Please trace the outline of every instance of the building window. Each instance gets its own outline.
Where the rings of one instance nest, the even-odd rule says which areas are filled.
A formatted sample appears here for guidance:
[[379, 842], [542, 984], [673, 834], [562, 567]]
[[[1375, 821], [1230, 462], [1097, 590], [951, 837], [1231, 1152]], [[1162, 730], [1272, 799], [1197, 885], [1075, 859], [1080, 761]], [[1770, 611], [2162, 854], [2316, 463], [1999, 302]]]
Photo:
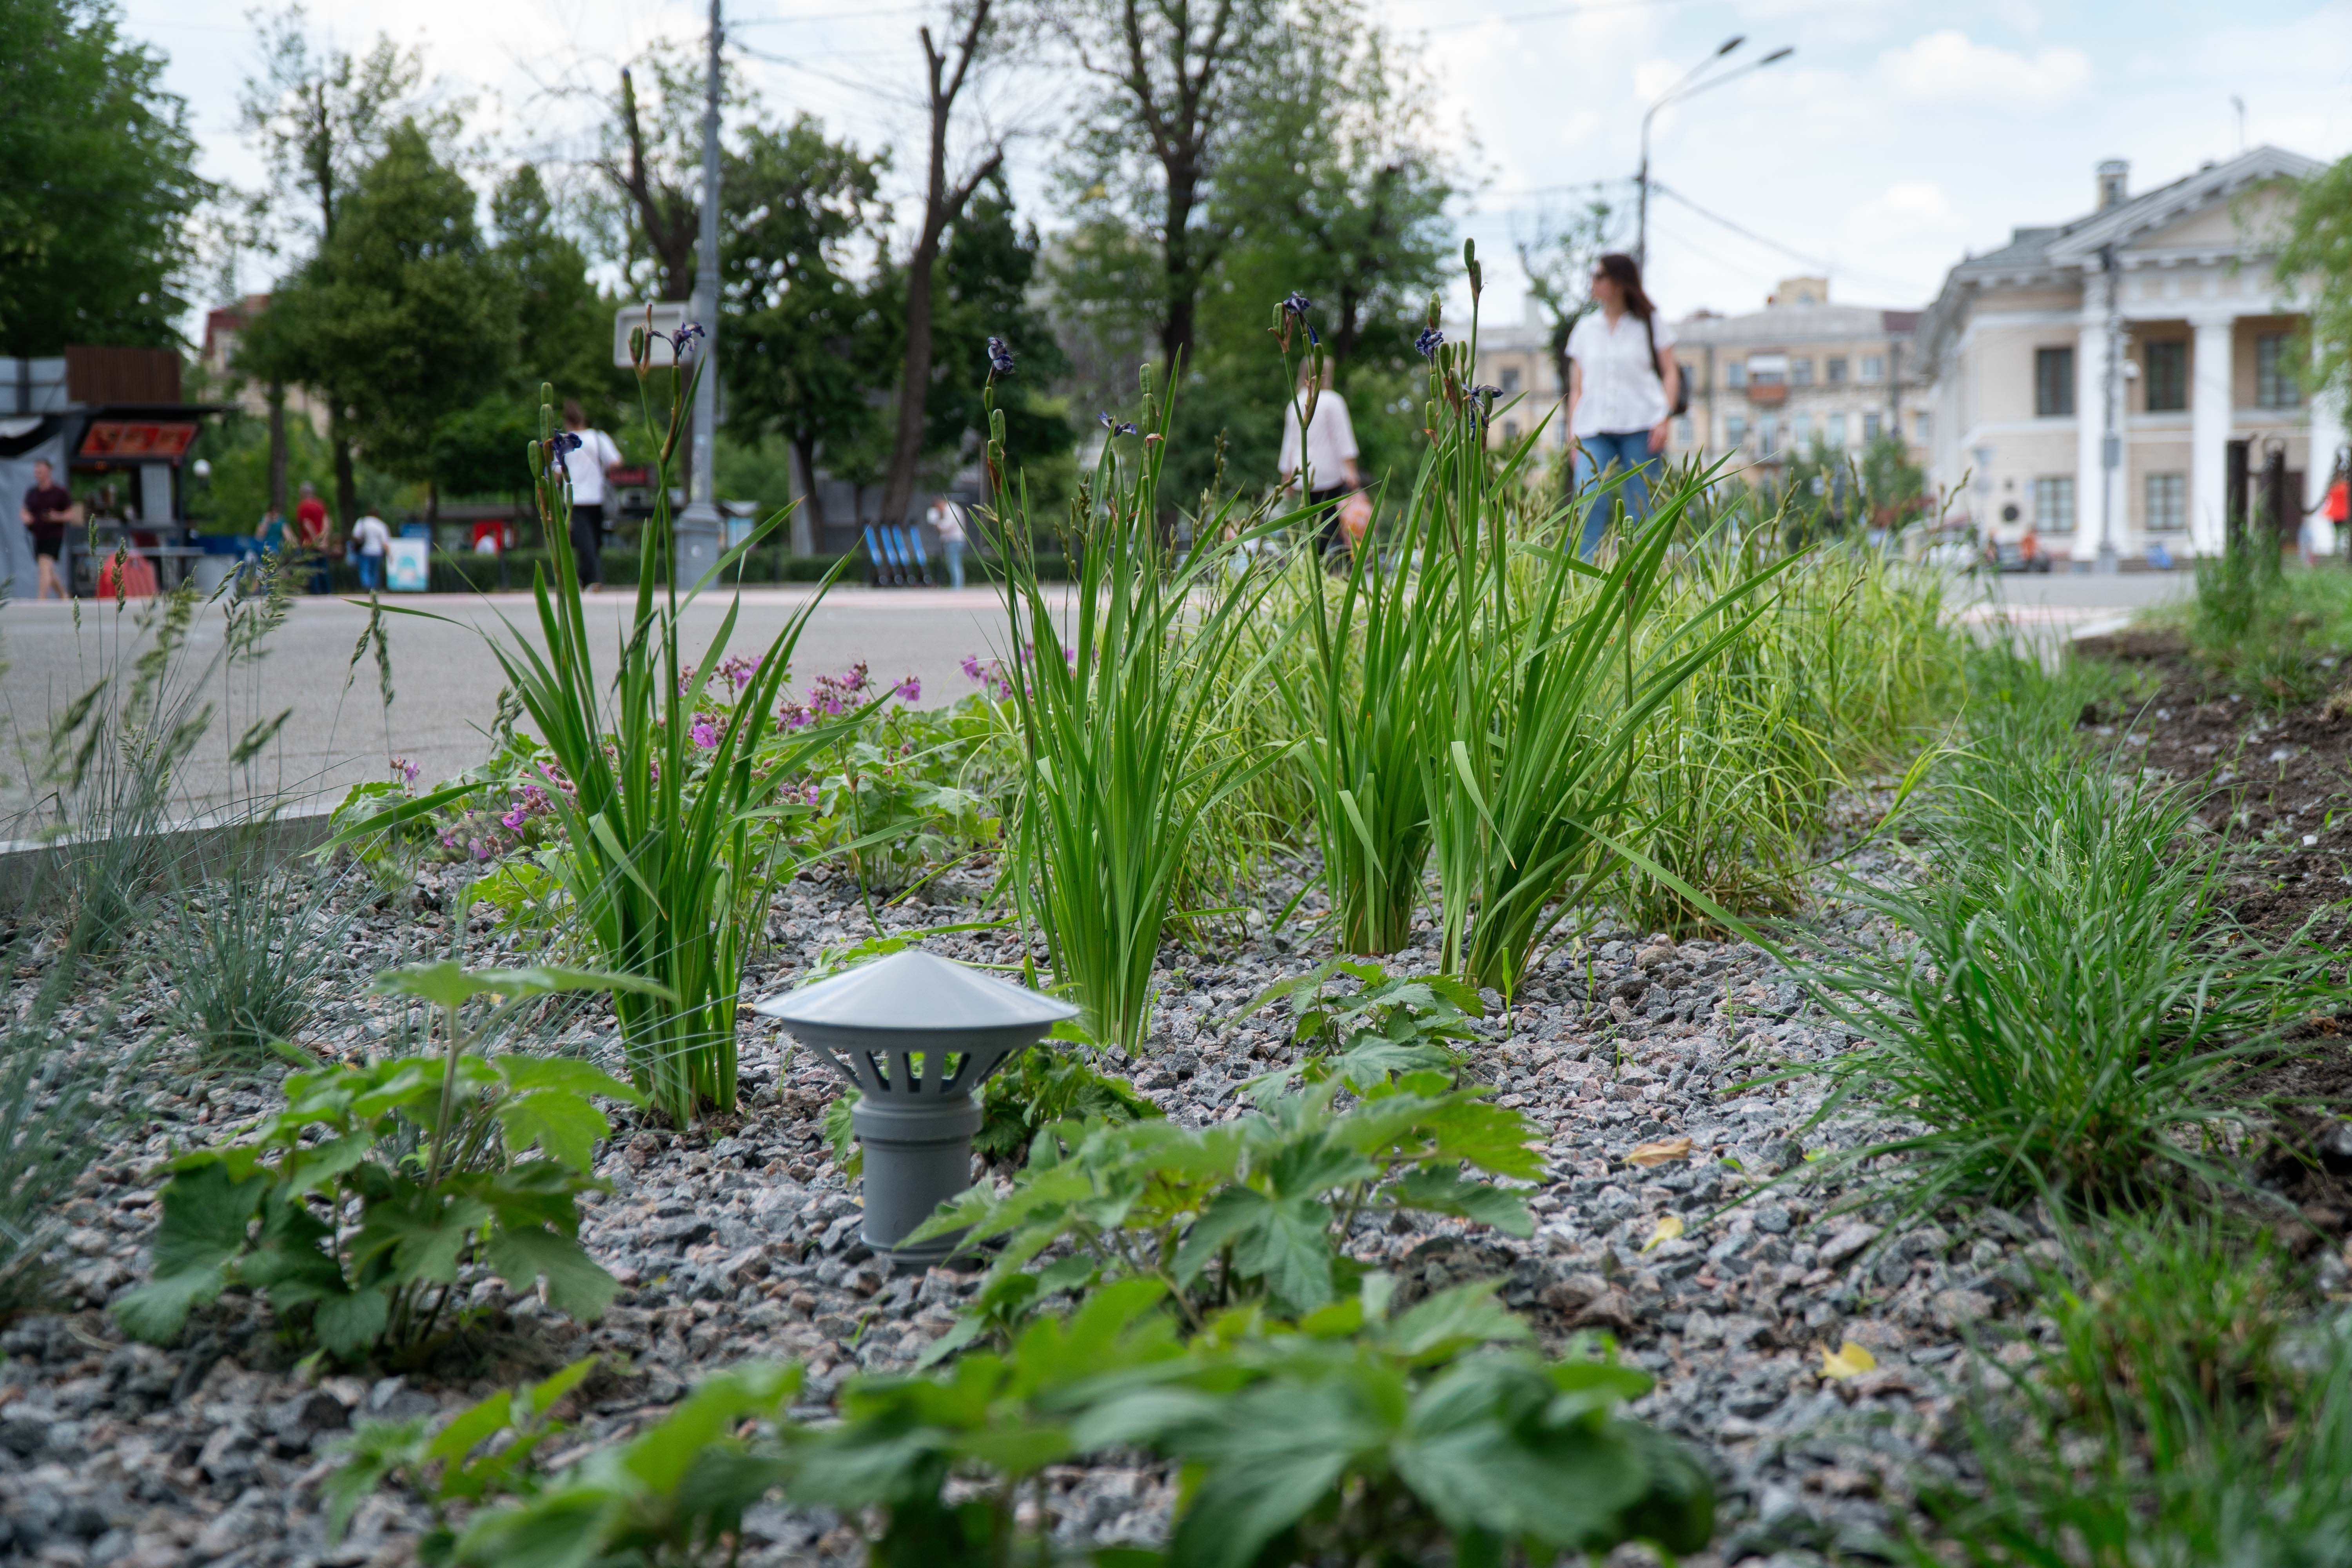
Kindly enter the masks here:
[[1848, 360], [1842, 356], [1834, 356], [1827, 359], [1825, 363], [1826, 382], [1830, 384], [1843, 384], [1848, 377]]
[[1507, 419], [1503, 426], [1503, 440], [1507, 446], [1516, 444], [1519, 437], [1519, 426], [1517, 421]]
[[1517, 368], [1506, 368], [1500, 372], [1500, 390], [1502, 395], [1506, 396], [1515, 395], [1520, 391], [1521, 371]]
[[1691, 420], [1686, 416], [1676, 419], [1674, 428], [1675, 444], [1679, 447], [1687, 449], [1693, 445], [1693, 427]]
[[1799, 387], [1811, 386], [1813, 382], [1813, 361], [1809, 357], [1790, 359], [1789, 369], [1789, 377], [1790, 385]]
[[1791, 427], [1791, 441], [1794, 447], [1801, 452], [1809, 447], [1812, 437], [1812, 419], [1811, 414], [1798, 413], [1793, 416]]
[[2074, 350], [2071, 347], [2039, 348], [2035, 352], [2035, 398], [2036, 415], [2044, 417], [2072, 416], [2075, 412]]
[[2150, 531], [2176, 531], [2185, 529], [2187, 522], [2186, 500], [2187, 476], [2181, 472], [2147, 474], [2145, 529]]
[[2291, 336], [2282, 333], [2263, 333], [2256, 337], [2256, 405], [2265, 408], [2291, 408], [2300, 405], [2299, 386], [2294, 372]]
[[1885, 362], [1883, 355], [1863, 355], [1860, 361], [1860, 380], [1865, 384], [1878, 384], [1885, 378]]
[[2177, 412], [2188, 409], [2188, 342], [2184, 340], [2149, 342], [2145, 348], [2146, 407], [2148, 412]]
[[1916, 440], [1922, 446], [1929, 445], [1931, 439], [1932, 417], [1928, 411], [1915, 411]]
[[1779, 445], [1779, 431], [1778, 416], [1767, 414], [1759, 417], [1758, 426], [1759, 451], [1763, 458], [1769, 458], [1777, 455]]
[[1748, 432], [1747, 421], [1742, 416], [1731, 416], [1725, 419], [1725, 442], [1727, 448], [1738, 449], [1745, 443]]
[[1747, 381], [1745, 361], [1738, 359], [1732, 359], [1726, 362], [1726, 387], [1735, 390], [1744, 388]]
[[1834, 448], [1843, 448], [1847, 444], [1848, 425], [1847, 415], [1837, 413], [1826, 416], [1828, 444]]
[[2033, 480], [2034, 523], [2038, 531], [2044, 533], [2071, 533], [2075, 528], [2075, 482], [2073, 476], [2043, 476]]
[[1752, 355], [1747, 363], [1747, 370], [1752, 382], [1759, 386], [1779, 385], [1786, 383], [1789, 361], [1785, 354], [1770, 353]]
[[1882, 416], [1875, 413], [1866, 413], [1863, 417], [1863, 434], [1865, 444], [1878, 441], [1882, 431]]

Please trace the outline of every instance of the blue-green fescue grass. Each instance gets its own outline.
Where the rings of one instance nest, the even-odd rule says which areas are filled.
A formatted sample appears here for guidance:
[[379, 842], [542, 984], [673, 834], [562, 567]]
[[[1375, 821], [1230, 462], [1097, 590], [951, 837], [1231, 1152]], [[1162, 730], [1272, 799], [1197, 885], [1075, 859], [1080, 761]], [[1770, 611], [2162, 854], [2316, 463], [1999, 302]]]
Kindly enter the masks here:
[[1091, 1037], [1134, 1052], [1144, 1045], [1159, 945], [1179, 910], [1174, 899], [1204, 822], [1279, 755], [1270, 749], [1255, 757], [1218, 742], [1227, 721], [1220, 698], [1271, 573], [1253, 570], [1224, 537], [1236, 514], [1222, 511], [1196, 520], [1192, 548], [1180, 554], [1161, 538], [1160, 483], [1168, 414], [1145, 374], [1143, 437], [1114, 438], [1072, 505], [1062, 543], [1076, 567], [1066, 612], [1036, 575], [1036, 529], [1024, 489], [1003, 468], [1000, 416], [991, 411], [992, 531], [1003, 564], [1008, 645], [1002, 654], [1022, 739], [1025, 777], [1009, 875], [1024, 920], [1043, 933], [1055, 981], [1074, 992]]
[[1937, 1538], [1912, 1543], [1914, 1563], [2123, 1568], [2200, 1564], [2325, 1564], [2352, 1561], [2352, 1340], [2344, 1322], [2310, 1315], [2308, 1296], [2282, 1247], [2240, 1226], [2167, 1213], [2114, 1222], [2074, 1237], [2070, 1260], [2038, 1282], [2048, 1331], [1996, 1364], [1992, 1383], [1962, 1402], [1965, 1447], [1980, 1476], [1970, 1489], [1935, 1484], [1922, 1496]]
[[318, 1006], [320, 982], [337, 962], [353, 916], [349, 878], [323, 866], [307, 877], [289, 869], [268, 869], [250, 853], [236, 857], [221, 874], [180, 890], [175, 940], [162, 965], [174, 992], [168, 1012], [213, 1066], [256, 1066], [278, 1045], [292, 1041]]
[[1893, 890], [1851, 886], [1848, 896], [1894, 929], [1885, 946], [1857, 946], [1809, 970], [1815, 994], [1865, 1043], [1823, 1068], [1836, 1086], [1820, 1118], [1864, 1101], [1906, 1128], [1835, 1162], [1915, 1214], [1962, 1198], [2010, 1203], [2039, 1197], [2065, 1211], [2148, 1202], [2167, 1191], [2242, 1186], [2235, 1159], [2250, 1129], [2237, 1085], [2255, 1060], [2282, 1047], [2286, 1030], [2341, 998], [2326, 951], [2301, 938], [2270, 945], [2237, 929], [2221, 901], [2223, 847], [2206, 836], [2186, 792], [2074, 743], [2067, 700], [2080, 678], [2052, 677], [2013, 653], [1970, 744], [1952, 758], [1924, 833], [1926, 864], [1916, 884]]

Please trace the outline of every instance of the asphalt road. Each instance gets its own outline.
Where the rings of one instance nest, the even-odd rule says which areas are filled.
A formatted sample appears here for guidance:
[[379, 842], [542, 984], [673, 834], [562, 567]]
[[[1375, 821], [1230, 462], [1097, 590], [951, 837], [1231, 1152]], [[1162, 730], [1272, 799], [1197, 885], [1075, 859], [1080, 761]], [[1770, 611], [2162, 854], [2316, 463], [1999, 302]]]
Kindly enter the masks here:
[[[372, 656], [353, 658], [369, 616], [364, 606], [331, 597], [299, 600], [255, 663], [226, 677], [219, 667], [225, 628], [219, 609], [205, 612], [178, 666], [183, 683], [200, 682], [215, 712], [210, 731], [175, 784], [190, 816], [260, 795], [296, 804], [337, 798], [353, 783], [387, 777], [392, 757], [414, 762], [427, 784], [482, 763], [503, 679], [482, 637], [506, 616], [538, 641], [528, 596], [402, 595], [398, 605], [447, 618], [386, 616], [394, 701], [384, 708]], [[966, 655], [992, 656], [1008, 635], [994, 590], [835, 588], [814, 612], [793, 660], [797, 683], [865, 661], [878, 682], [917, 677], [925, 705], [950, 703], [974, 689], [960, 666]], [[138, 609], [17, 601], [0, 608], [0, 756], [12, 798], [25, 800], [28, 761], [42, 754], [53, 720], [109, 670], [125, 670], [141, 647]], [[1987, 619], [1997, 606], [2015, 622], [2063, 636], [2113, 623], [2140, 606], [2194, 591], [2189, 574], [2053, 574], [2002, 576], [1969, 618]], [[765, 646], [814, 589], [745, 589], [733, 651]], [[585, 601], [602, 665], [616, 645], [628, 595], [605, 594]], [[227, 752], [247, 725], [288, 712], [275, 742], [246, 770], [231, 770]], [[711, 599], [687, 613], [688, 646], [698, 653], [717, 629], [725, 601]]]
[[[447, 618], [384, 616], [394, 700], [386, 710], [373, 654], [353, 658], [369, 619], [365, 606], [333, 598], [300, 599], [253, 663], [229, 674], [220, 668], [226, 626], [219, 608], [204, 612], [177, 666], [181, 688], [198, 688], [215, 710], [210, 731], [175, 784], [190, 815], [261, 795], [278, 795], [290, 804], [340, 797], [352, 784], [387, 777], [392, 756], [414, 762], [427, 784], [482, 763], [504, 679], [483, 637], [505, 618], [540, 642], [529, 596], [400, 595], [398, 605]], [[975, 688], [960, 666], [967, 654], [989, 658], [1008, 637], [1001, 604], [992, 588], [883, 591], [835, 587], [810, 620], [793, 661], [796, 686], [865, 660], [877, 682], [918, 678], [924, 705], [950, 703]], [[0, 608], [0, 724], [10, 795], [23, 800], [30, 760], [44, 754], [52, 721], [110, 670], [123, 674], [148, 641], [138, 634], [139, 611], [86, 600], [79, 605], [17, 601]], [[730, 652], [761, 649], [813, 595], [813, 588], [746, 589]], [[632, 595], [605, 593], [585, 600], [595, 658], [607, 670]], [[275, 740], [248, 768], [231, 771], [228, 750], [248, 725], [286, 710], [289, 716]], [[685, 613], [686, 647], [699, 655], [719, 626], [726, 601], [707, 598]]]

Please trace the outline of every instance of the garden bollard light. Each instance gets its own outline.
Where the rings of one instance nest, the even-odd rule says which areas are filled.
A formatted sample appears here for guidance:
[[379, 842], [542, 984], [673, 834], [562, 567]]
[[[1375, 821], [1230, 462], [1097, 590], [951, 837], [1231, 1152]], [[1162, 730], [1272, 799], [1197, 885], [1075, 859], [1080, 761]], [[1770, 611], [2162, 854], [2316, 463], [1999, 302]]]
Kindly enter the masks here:
[[975, 1091], [1012, 1054], [1043, 1037], [1055, 1023], [1076, 1016], [1077, 1008], [919, 949], [908, 949], [804, 988], [760, 1000], [754, 1011], [779, 1022], [862, 1091], [850, 1118], [864, 1152], [864, 1242], [907, 1268], [921, 1268], [940, 1261], [955, 1250], [957, 1237], [940, 1237], [908, 1248], [898, 1244], [944, 1203], [971, 1187], [971, 1142], [983, 1119]]

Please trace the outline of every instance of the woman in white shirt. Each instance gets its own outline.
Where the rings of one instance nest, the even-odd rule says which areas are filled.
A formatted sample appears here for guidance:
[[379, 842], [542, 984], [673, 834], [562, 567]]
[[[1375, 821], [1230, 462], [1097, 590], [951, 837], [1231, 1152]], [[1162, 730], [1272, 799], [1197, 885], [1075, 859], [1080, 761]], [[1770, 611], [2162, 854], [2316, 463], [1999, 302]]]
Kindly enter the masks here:
[[[1617, 491], [1629, 528], [1646, 513], [1649, 485], [1667, 440], [1671, 413], [1678, 400], [1680, 367], [1668, 352], [1676, 341], [1643, 288], [1638, 264], [1628, 255], [1611, 253], [1599, 258], [1591, 289], [1598, 309], [1581, 317], [1571, 332], [1567, 350], [1570, 360], [1568, 401], [1569, 431], [1576, 450], [1575, 478], [1580, 489], [1618, 468], [1628, 475]], [[1608, 509], [1596, 503], [1588, 515], [1580, 552], [1588, 560], [1596, 552], [1607, 522]]]
[[[1331, 369], [1328, 362], [1323, 364], [1319, 391], [1315, 387], [1313, 360], [1305, 364], [1296, 393], [1288, 404], [1279, 459], [1281, 484], [1287, 490], [1300, 473], [1302, 456], [1300, 416], [1311, 395], [1314, 405], [1306, 426], [1303, 448], [1307, 498], [1309, 504], [1335, 503], [1360, 487], [1358, 446], [1344, 397], [1330, 387]], [[1328, 551], [1337, 539], [1340, 523], [1339, 507], [1331, 504], [1320, 530], [1322, 544]]]

